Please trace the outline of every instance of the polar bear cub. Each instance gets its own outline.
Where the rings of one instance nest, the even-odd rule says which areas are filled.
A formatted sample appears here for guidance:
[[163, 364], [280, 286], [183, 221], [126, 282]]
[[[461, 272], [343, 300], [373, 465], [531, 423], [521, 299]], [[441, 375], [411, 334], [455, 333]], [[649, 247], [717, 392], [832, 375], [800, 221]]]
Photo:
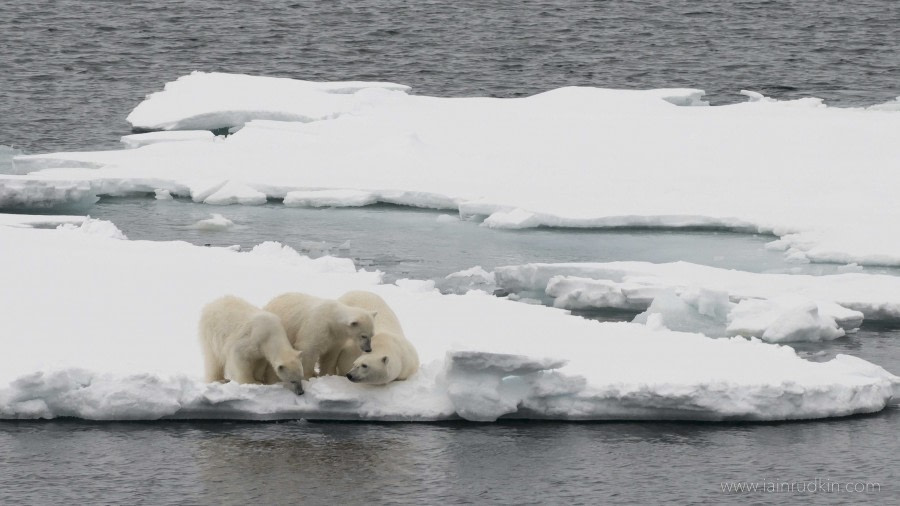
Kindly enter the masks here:
[[279, 319], [276, 315], [260, 309], [240, 298], [228, 295], [206, 304], [201, 313], [199, 333], [204, 355], [207, 382], [230, 380], [239, 383], [269, 384], [283, 381], [298, 395], [304, 393], [301, 381], [304, 377], [301, 353], [292, 346]]
[[414, 346], [406, 339], [397, 316], [380, 296], [371, 292], [363, 291], [352, 291], [341, 296], [338, 300], [348, 305], [378, 312], [378, 316], [376, 320], [370, 353], [362, 353], [350, 346], [345, 346], [338, 358], [336, 368], [337, 374], [345, 374], [350, 381], [354, 382], [381, 385], [397, 380], [405, 380], [417, 371], [419, 366], [419, 358]]
[[319, 364], [319, 376], [334, 374], [334, 366], [335, 360], [343, 345], [350, 340], [361, 351], [370, 351], [376, 313], [359, 307], [352, 307], [333, 299], [326, 299], [300, 293], [285, 293], [273, 299], [263, 308], [279, 317], [293, 346], [302, 352], [302, 360], [306, 380], [315, 375], [315, 365]]

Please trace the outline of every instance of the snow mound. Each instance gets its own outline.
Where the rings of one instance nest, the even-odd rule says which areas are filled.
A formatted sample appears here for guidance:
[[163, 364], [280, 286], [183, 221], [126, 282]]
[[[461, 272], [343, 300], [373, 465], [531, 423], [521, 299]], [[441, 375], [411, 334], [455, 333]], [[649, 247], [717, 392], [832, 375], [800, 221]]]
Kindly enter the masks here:
[[209, 231], [219, 231], [228, 229], [234, 226], [234, 222], [226, 218], [220, 214], [213, 213], [210, 218], [197, 221], [197, 222], [189, 227], [193, 229]]
[[[899, 378], [866, 361], [843, 355], [824, 363], [805, 362], [792, 349], [743, 338], [715, 339], [627, 323], [601, 323], [572, 316], [558, 309], [516, 303], [476, 291], [461, 295], [442, 295], [426, 282], [409, 280], [382, 286], [380, 273], [357, 271], [349, 259], [311, 259], [272, 241], [243, 254], [226, 248], [202, 248], [185, 243], [115, 240], [107, 234], [74, 233], [65, 230], [25, 228], [21, 226], [0, 226], [0, 278], [16, 290], [0, 290], [0, 307], [4, 308], [3, 352], [0, 356], [0, 418], [51, 418], [63, 416], [108, 420], [139, 420], [164, 418], [235, 419], [493, 420], [500, 418], [536, 418], [578, 420], [644, 419], [767, 420], [818, 418], [878, 411], [886, 406], [900, 383]], [[370, 289], [385, 298], [398, 315], [410, 340], [417, 348], [424, 367], [410, 379], [383, 387], [353, 384], [341, 376], [312, 379], [300, 397], [281, 387], [202, 383], [200, 350], [195, 333], [200, 307], [222, 294], [232, 293], [260, 305], [279, 293], [300, 289], [323, 297], [335, 297], [351, 289]], [[6, 224], [28, 223], [30, 218], [11, 218]]]
[[112, 222], [106, 220], [92, 219], [88, 217], [78, 224], [64, 223], [59, 225], [56, 229], [60, 230], [98, 236], [112, 239], [127, 240], [126, 235]]
[[[751, 335], [758, 336], [769, 342], [812, 341], [823, 341], [845, 336], [845, 331], [839, 324], [835, 315], [828, 314], [827, 309], [812, 301], [798, 297], [784, 296], [769, 300], [757, 300], [749, 299], [741, 301], [728, 315], [728, 333], [734, 335]], [[850, 316], [861, 324], [862, 313], [849, 311], [838, 305], [831, 305], [832, 308]]]
[[434, 284], [442, 293], [452, 293], [463, 294], [471, 290], [480, 290], [489, 293], [493, 293], [496, 288], [495, 278], [493, 273], [487, 271], [480, 266], [476, 266], [469, 269], [449, 274], [444, 278]]
[[404, 92], [409, 90], [408, 86], [391, 83], [363, 82], [315, 82], [290, 79], [219, 73], [195, 72], [166, 84], [164, 91], [151, 94], [128, 115], [127, 120], [137, 130], [211, 130], [239, 126], [256, 119], [291, 121], [312, 121], [330, 117], [352, 107], [355, 93], [367, 89], [380, 89]]
[[734, 336], [759, 337], [765, 341], [774, 343], [807, 341], [812, 342], [836, 339], [858, 329], [863, 320], [863, 314], [829, 302], [816, 302], [797, 295], [782, 295], [769, 300], [757, 299], [745, 299], [736, 304], [731, 302], [727, 293], [691, 288], [680, 293], [670, 288], [654, 298], [648, 309], [634, 318], [634, 323], [643, 323], [649, 326], [687, 332], [698, 332], [710, 337]]

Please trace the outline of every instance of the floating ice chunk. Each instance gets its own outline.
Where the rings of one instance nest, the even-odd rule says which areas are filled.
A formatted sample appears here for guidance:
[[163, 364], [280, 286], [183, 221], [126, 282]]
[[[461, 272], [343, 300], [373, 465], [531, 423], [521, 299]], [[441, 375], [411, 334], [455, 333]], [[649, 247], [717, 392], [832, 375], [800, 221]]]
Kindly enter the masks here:
[[135, 129], [158, 130], [211, 130], [239, 126], [249, 121], [260, 119], [288, 121], [313, 121], [334, 116], [352, 108], [354, 102], [353, 93], [370, 88], [378, 88], [403, 92], [409, 90], [408, 86], [391, 83], [363, 82], [312, 82], [291, 79], [217, 73], [194, 72], [165, 85], [164, 91], [151, 94], [128, 115], [127, 119]]
[[787, 274], [753, 273], [680, 262], [657, 264], [642, 262], [611, 262], [607, 263], [586, 263], [532, 264], [498, 267], [494, 271], [498, 289], [530, 297], [547, 294], [555, 297], [555, 306], [570, 309], [597, 309], [612, 308], [645, 310], [659, 293], [672, 288], [680, 293], [692, 287], [728, 293], [730, 300], [734, 302], [746, 299], [771, 299], [784, 295], [799, 295], [822, 304], [834, 303], [848, 309], [861, 312], [869, 320], [900, 320], [900, 277], [896, 276], [857, 273], [817, 276]]
[[533, 213], [520, 208], [516, 208], [511, 210], [503, 210], [494, 212], [484, 220], [483, 224], [488, 227], [493, 228], [518, 229], [525, 228], [532, 228], [541, 224], [540, 218]]
[[766, 97], [761, 93], [749, 90], [740, 90], [739, 94], [748, 97], [750, 102], [760, 102], [762, 101], [773, 102], [776, 100]]
[[456, 223], [460, 222], [459, 216], [454, 216], [447, 214], [441, 214], [437, 216], [436, 221], [439, 223]]
[[234, 226], [234, 222], [226, 218], [220, 214], [213, 213], [211, 218], [200, 220], [190, 226], [190, 228], [199, 230], [210, 231], [219, 231], [228, 229]]
[[114, 239], [127, 240], [126, 235], [111, 222], [106, 220], [94, 219], [88, 217], [79, 224], [63, 223], [56, 228], [59, 230], [73, 232]]
[[585, 278], [574, 276], [554, 276], [547, 281], [545, 293], [554, 298], [553, 306], [561, 308], [570, 309], [586, 309], [607, 308], [631, 310], [645, 310], [653, 300], [661, 294], [662, 290], [635, 283], [619, 283], [606, 280]]
[[[839, 326], [834, 316], [830, 315], [814, 301], [794, 296], [783, 296], [768, 300], [759, 300], [749, 299], [741, 301], [728, 316], [728, 325], [727, 332], [731, 335], [758, 336], [769, 342], [816, 341], [832, 340], [845, 335], [845, 330]], [[852, 312], [833, 304], [830, 309], [839, 311], [846, 321], [854, 317], [861, 324], [862, 313]]]
[[18, 212], [30, 210], [66, 210], [77, 211], [87, 209], [99, 200], [91, 183], [87, 181], [45, 180], [36, 180], [24, 179], [19, 176], [0, 176], [0, 210], [14, 210]]
[[900, 97], [898, 97], [894, 100], [886, 103], [873, 105], [868, 107], [867, 110], [884, 111], [895, 112], [900, 111]]
[[255, 205], [261, 205], [266, 203], [267, 199], [265, 194], [252, 188], [245, 184], [232, 180], [227, 182], [201, 201], [204, 203], [214, 205], [230, 205], [234, 204]]
[[450, 274], [436, 283], [436, 287], [443, 293], [453, 293], [462, 294], [472, 290], [480, 290], [491, 294], [496, 288], [495, 278], [493, 273], [487, 271], [480, 266], [476, 266], [472, 268]]
[[165, 189], [156, 189], [154, 191], [156, 200], [173, 200], [173, 197], [169, 191]]
[[23, 152], [6, 145], [0, 145], [0, 174], [20, 174], [25, 173], [17, 171], [12, 158], [23, 154]]
[[292, 207], [359, 207], [373, 204], [378, 201], [377, 196], [371, 192], [347, 189], [343, 190], [314, 190], [296, 191], [288, 192], [284, 199], [284, 205]]
[[120, 142], [127, 148], [132, 149], [152, 144], [164, 142], [183, 142], [187, 141], [198, 142], [211, 142], [215, 140], [215, 135], [211, 132], [207, 130], [184, 130], [180, 131], [170, 131], [152, 132], [128, 135], [121, 137]]
[[[516, 412], [521, 404], [529, 395], [532, 389], [525, 383], [536, 374], [549, 369], [554, 369], [564, 366], [567, 361], [548, 358], [537, 360], [525, 356], [472, 352], [449, 352], [446, 359], [447, 366], [446, 379], [448, 386], [448, 394], [458, 415], [472, 421], [491, 422], [504, 415]], [[580, 388], [566, 389], [564, 393], [577, 393], [585, 386], [582, 380]], [[551, 389], [551, 395], [561, 393], [556, 389]], [[542, 394], [547, 395], [545, 388]]]
[[658, 315], [652, 325], [657, 328], [661, 325], [668, 329], [686, 332], [698, 332], [713, 337], [726, 336], [725, 323], [729, 313], [735, 305], [729, 301], [728, 293], [701, 289], [693, 289], [678, 293], [674, 290], [666, 290], [656, 296], [648, 309], [634, 318], [635, 323], [648, 323], [648, 318], [652, 315]]
[[0, 225], [5, 226], [36, 228], [56, 228], [60, 225], [67, 224], [79, 225], [89, 218], [82, 216], [48, 215], [6, 214], [0, 213]]

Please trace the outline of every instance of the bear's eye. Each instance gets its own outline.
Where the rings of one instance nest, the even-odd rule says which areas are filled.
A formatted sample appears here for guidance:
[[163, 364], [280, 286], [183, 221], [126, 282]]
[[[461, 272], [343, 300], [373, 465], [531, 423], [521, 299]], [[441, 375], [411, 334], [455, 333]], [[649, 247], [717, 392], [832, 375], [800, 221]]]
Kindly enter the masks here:
[[368, 369], [368, 365], [366, 364], [362, 364], [362, 368], [366, 369], [367, 367]]

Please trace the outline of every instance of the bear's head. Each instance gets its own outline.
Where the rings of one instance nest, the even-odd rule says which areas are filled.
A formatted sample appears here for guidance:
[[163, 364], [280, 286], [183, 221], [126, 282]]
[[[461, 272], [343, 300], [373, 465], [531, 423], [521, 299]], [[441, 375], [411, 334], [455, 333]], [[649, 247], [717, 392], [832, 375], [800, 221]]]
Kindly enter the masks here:
[[304, 393], [301, 381], [304, 377], [304, 371], [301, 360], [302, 352], [297, 352], [278, 363], [273, 365], [275, 372], [279, 379], [285, 383], [295, 394], [300, 395]]
[[377, 312], [371, 312], [364, 309], [352, 307], [348, 307], [344, 323], [345, 327], [346, 337], [355, 341], [363, 352], [371, 352], [371, 341], [374, 331], [374, 322]]
[[357, 358], [352, 367], [346, 376], [350, 381], [355, 383], [378, 384], [384, 384], [389, 383], [392, 379], [389, 369], [392, 365], [390, 359], [387, 355], [375, 353], [366, 353]]

